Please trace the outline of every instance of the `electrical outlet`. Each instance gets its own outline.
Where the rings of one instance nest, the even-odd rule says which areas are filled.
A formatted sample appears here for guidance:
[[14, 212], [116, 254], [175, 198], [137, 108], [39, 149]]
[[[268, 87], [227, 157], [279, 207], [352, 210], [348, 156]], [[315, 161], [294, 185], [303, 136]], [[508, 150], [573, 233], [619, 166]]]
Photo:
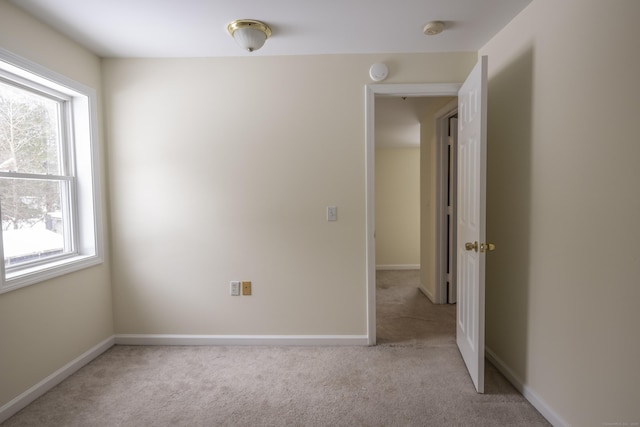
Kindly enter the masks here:
[[231, 281], [230, 284], [230, 294], [233, 296], [240, 296], [241, 292], [241, 282], [239, 281]]
[[251, 281], [243, 281], [242, 284], [242, 295], [251, 295], [252, 293], [251, 285]]

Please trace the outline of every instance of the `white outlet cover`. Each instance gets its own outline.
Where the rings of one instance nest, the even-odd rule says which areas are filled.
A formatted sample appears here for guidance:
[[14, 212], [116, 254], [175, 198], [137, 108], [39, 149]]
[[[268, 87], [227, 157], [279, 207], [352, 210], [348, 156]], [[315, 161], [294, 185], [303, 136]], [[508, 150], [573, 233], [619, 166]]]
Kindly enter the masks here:
[[241, 294], [241, 282], [239, 281], [231, 281], [230, 284], [230, 294], [233, 296], [240, 296]]

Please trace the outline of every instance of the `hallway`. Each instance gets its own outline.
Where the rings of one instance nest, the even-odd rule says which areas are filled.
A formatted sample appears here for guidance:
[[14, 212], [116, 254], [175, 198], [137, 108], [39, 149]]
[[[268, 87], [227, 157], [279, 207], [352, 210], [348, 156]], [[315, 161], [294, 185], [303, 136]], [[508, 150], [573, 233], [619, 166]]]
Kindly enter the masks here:
[[376, 274], [377, 334], [377, 341], [379, 345], [389, 344], [398, 345], [432, 346], [455, 345], [455, 327], [456, 305], [433, 304], [418, 288], [420, 281], [420, 270], [378, 270]]

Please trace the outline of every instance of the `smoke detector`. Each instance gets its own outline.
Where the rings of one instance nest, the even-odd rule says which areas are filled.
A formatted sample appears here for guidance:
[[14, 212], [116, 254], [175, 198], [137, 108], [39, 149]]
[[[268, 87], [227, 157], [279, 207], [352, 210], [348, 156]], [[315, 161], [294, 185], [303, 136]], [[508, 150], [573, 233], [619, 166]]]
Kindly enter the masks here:
[[369, 71], [370, 77], [373, 81], [378, 82], [382, 81], [386, 79], [389, 73], [388, 68], [385, 63], [376, 63], [371, 66]]
[[440, 34], [444, 29], [444, 23], [440, 21], [432, 21], [428, 23], [424, 27], [423, 31], [425, 35], [430, 35], [428, 36]]

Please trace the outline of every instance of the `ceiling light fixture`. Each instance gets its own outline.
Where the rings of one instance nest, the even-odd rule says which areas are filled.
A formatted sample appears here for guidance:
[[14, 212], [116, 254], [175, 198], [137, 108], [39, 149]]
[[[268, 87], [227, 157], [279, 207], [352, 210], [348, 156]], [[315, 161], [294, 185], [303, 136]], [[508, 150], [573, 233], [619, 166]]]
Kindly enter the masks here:
[[268, 25], [260, 21], [245, 19], [238, 20], [234, 20], [226, 26], [229, 33], [242, 48], [250, 52], [260, 49], [264, 44], [267, 38], [271, 36], [271, 30]]
[[444, 29], [445, 26], [443, 22], [439, 21], [432, 21], [428, 23], [424, 27], [423, 31], [425, 35], [430, 35], [428, 36], [440, 34]]

